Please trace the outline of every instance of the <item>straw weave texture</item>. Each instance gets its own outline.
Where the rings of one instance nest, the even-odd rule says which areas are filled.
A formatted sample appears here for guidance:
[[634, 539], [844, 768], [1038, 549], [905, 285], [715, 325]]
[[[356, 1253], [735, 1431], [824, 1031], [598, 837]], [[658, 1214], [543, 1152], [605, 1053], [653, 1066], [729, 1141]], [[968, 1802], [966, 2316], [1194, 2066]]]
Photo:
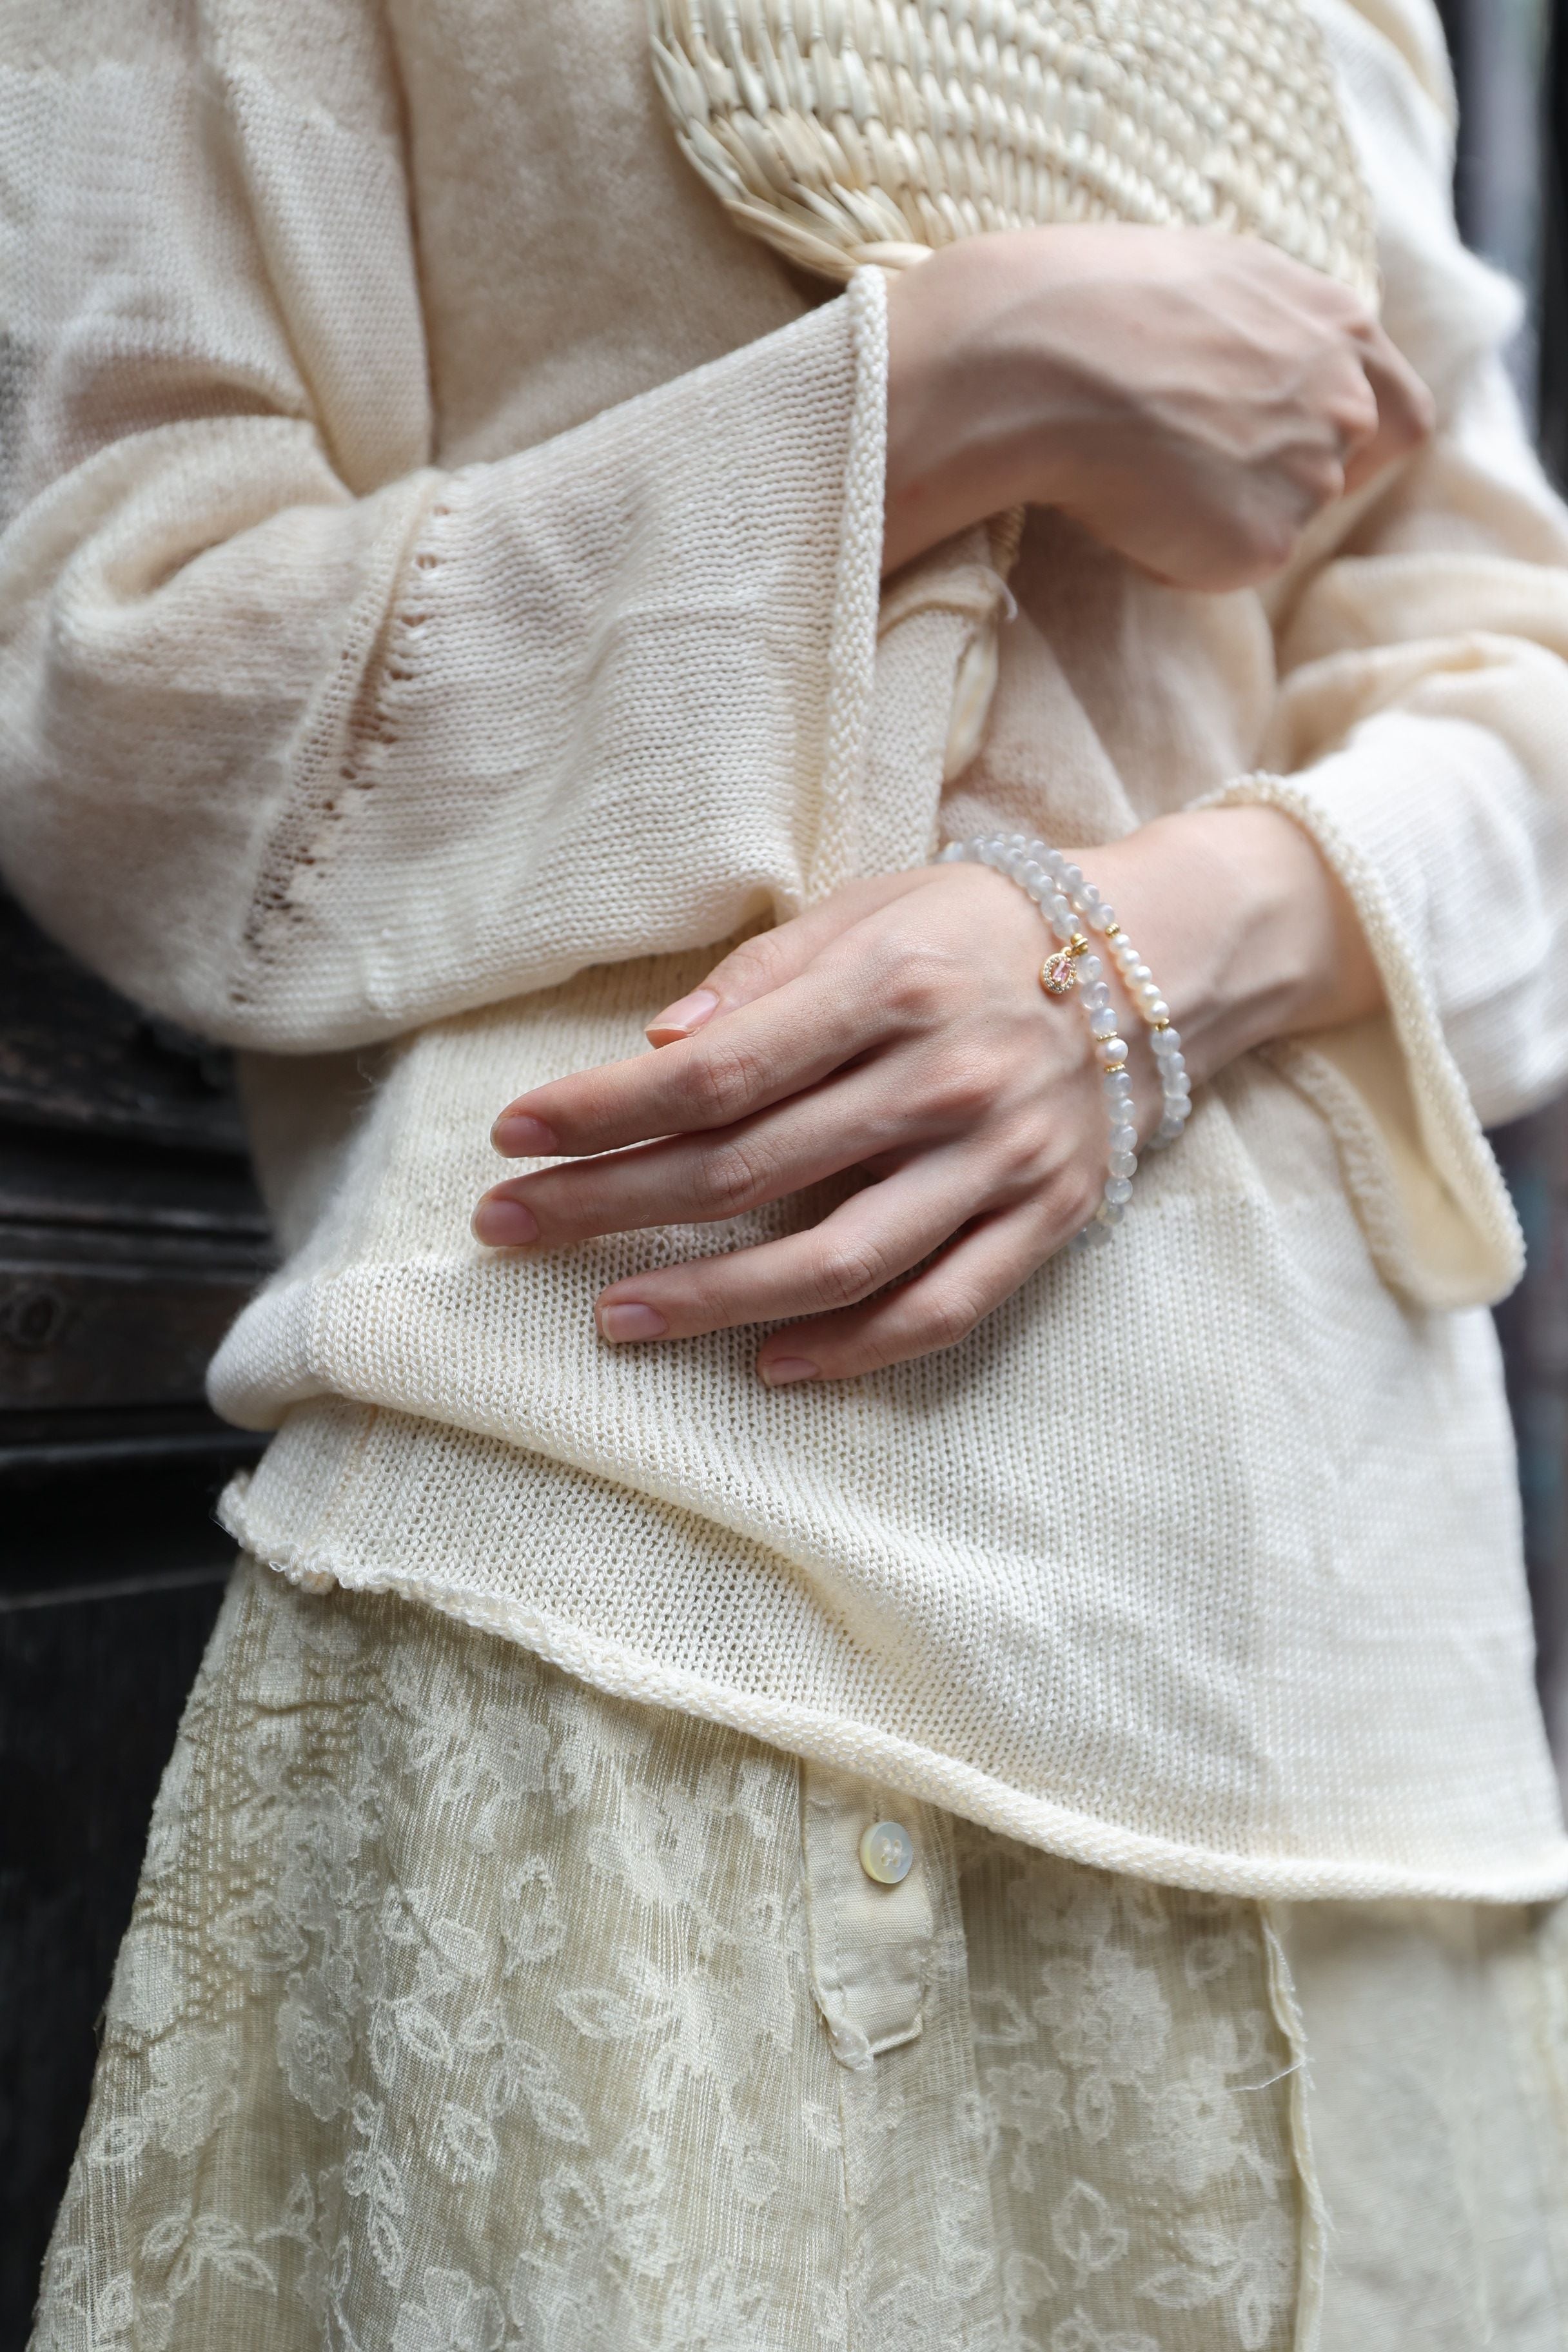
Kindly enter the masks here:
[[1370, 211], [1316, 26], [1287, 0], [650, 0], [655, 71], [686, 154], [739, 222], [805, 268], [842, 279], [866, 260], [895, 263], [970, 234], [1050, 223], [1103, 220], [1221, 227], [1258, 235], [1370, 295], [1377, 285]]

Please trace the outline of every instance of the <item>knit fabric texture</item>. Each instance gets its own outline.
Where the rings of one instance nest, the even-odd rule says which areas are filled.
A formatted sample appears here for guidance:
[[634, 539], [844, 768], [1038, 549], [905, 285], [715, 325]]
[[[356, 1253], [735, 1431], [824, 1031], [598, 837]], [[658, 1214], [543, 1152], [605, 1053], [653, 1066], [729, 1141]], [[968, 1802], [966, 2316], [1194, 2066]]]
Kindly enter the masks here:
[[[394, 1588], [534, 1647], [608, 1690], [689, 1708], [1089, 1863], [1235, 1892], [1536, 1898], [1568, 1888], [1568, 1853], [1535, 1700], [1508, 1423], [1486, 1305], [1518, 1276], [1520, 1235], [1479, 1123], [1527, 1108], [1568, 1071], [1568, 522], [1530, 459], [1495, 354], [1518, 305], [1458, 244], [1446, 198], [1452, 130], [1437, 22], [1424, 0], [1321, 0], [1315, 10], [1376, 223], [1384, 321], [1435, 391], [1440, 430], [1420, 457], [1325, 516], [1267, 595], [1184, 596], [1142, 578], [1058, 515], [1030, 516], [984, 748], [943, 790], [954, 677], [990, 612], [980, 530], [914, 567], [878, 635], [886, 314], [875, 272], [819, 306], [692, 173], [666, 122], [637, 9], [610, 0], [519, 18], [484, 0], [216, 0], [195, 16], [0, 4], [10, 449], [0, 566], [0, 861], [39, 919], [143, 1003], [243, 1047], [258, 1159], [289, 1262], [233, 1331], [212, 1376], [224, 1412], [281, 1434], [225, 1513], [248, 1547], [299, 1579]], [[1181, 1146], [1147, 1167], [1113, 1250], [1047, 1266], [955, 1349], [844, 1387], [762, 1388], [748, 1332], [647, 1350], [602, 1349], [590, 1313], [600, 1286], [639, 1266], [786, 1231], [820, 1213], [832, 1188], [733, 1221], [510, 1258], [468, 1238], [494, 1113], [532, 1083], [640, 1049], [646, 1017], [702, 976], [721, 942], [833, 887], [998, 824], [1081, 845], [1224, 793], [1279, 798], [1346, 878], [1385, 977], [1386, 1016], [1235, 1066], [1202, 1095]]]
[[[323, 2343], [406, 2352], [1560, 2352], [1568, 2268], [1568, 2022], [1563, 1998], [1568, 1910], [1397, 1904], [1272, 1906], [1108, 1876], [796, 1759], [722, 1727], [611, 1698], [520, 1650], [390, 1596], [304, 1592], [242, 1560], [165, 1774], [107, 2011], [91, 2105], [47, 2265], [32, 2352], [135, 2344], [140, 2352], [319, 2352]], [[891, 1809], [917, 1850], [900, 1886], [872, 1886], [856, 1856], [861, 1829]], [[870, 2058], [857, 2018], [889, 2029]]]

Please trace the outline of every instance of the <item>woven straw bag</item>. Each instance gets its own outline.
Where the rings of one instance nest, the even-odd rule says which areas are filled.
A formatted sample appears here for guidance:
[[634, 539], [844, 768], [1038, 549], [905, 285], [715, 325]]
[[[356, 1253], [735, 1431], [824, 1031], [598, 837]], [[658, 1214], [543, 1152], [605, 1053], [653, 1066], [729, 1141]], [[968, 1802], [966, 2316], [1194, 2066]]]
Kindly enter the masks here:
[[[867, 263], [901, 268], [965, 235], [1042, 224], [1104, 220], [1222, 227], [1258, 236], [1371, 297], [1377, 286], [1371, 214], [1317, 28], [1294, 0], [649, 0], [654, 71], [684, 152], [737, 221], [797, 265], [838, 281]], [[945, 772], [955, 775], [979, 745], [996, 670], [995, 621], [1023, 519], [1013, 515], [991, 527], [995, 587], [962, 662]], [[895, 590], [882, 617], [885, 628], [906, 609]]]

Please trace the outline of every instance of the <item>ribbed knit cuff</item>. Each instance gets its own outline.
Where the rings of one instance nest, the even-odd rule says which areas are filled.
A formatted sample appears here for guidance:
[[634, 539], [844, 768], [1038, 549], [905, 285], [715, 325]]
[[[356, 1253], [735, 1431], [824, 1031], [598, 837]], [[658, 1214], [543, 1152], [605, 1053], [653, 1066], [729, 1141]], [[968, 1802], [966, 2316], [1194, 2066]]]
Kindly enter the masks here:
[[1447, 951], [1477, 953], [1485, 909], [1469, 898], [1463, 938], [1449, 935], [1454, 910], [1431, 887], [1435, 862], [1452, 867], [1459, 837], [1474, 825], [1474, 777], [1442, 773], [1440, 725], [1391, 713], [1363, 730], [1348, 747], [1292, 777], [1250, 774], [1203, 798], [1200, 807], [1265, 803], [1281, 809], [1307, 831], [1353, 902], [1384, 983], [1387, 1010], [1372, 1019], [1273, 1045], [1268, 1056], [1319, 1108], [1336, 1138], [1345, 1179], [1378, 1271], [1392, 1287], [1421, 1307], [1452, 1309], [1492, 1303], [1513, 1287], [1523, 1269], [1523, 1244], [1517, 1216], [1443, 1024], [1436, 961]]

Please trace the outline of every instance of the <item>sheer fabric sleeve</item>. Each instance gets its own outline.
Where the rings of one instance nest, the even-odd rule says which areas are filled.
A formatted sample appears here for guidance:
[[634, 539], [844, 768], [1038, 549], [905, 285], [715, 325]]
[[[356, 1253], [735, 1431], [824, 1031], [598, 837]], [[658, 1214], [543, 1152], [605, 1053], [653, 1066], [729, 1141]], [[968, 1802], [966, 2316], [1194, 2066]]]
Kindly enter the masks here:
[[300, 15], [297, 86], [257, 70], [224, 32], [222, 7], [81, 5], [51, 13], [0, 0], [0, 249], [9, 332], [0, 593], [0, 867], [39, 920], [136, 1000], [219, 1039], [284, 1053], [348, 1046], [562, 980], [584, 964], [707, 943], [833, 885], [852, 863], [856, 777], [874, 656], [881, 522], [886, 326], [878, 274], [781, 331], [536, 446], [451, 472], [429, 462], [435, 425], [395, 71], [369, 0], [316, 0]]
[[1391, 486], [1346, 507], [1277, 596], [1280, 686], [1259, 769], [1214, 799], [1275, 802], [1308, 828], [1353, 897], [1386, 985], [1385, 1016], [1275, 1049], [1276, 1057], [1330, 1118], [1370, 1244], [1385, 1277], [1419, 1305], [1447, 1307], [1492, 1300], [1511, 1286], [1522, 1265], [1519, 1228], [1482, 1129], [1539, 1103], [1568, 1076], [1568, 516], [1536, 467], [1499, 352], [1520, 315], [1517, 296], [1459, 247], [1448, 198], [1452, 132], [1435, 16], [1414, 0], [1383, 0], [1364, 13], [1320, 0], [1379, 218], [1386, 323], [1436, 392], [1441, 423], [1433, 443]]

